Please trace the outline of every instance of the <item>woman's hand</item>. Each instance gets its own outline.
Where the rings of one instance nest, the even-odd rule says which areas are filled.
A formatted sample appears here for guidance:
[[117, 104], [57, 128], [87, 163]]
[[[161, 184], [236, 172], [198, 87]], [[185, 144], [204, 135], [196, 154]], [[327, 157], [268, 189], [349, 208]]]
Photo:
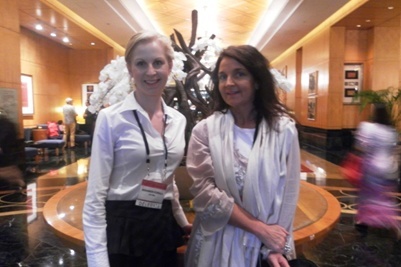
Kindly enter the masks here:
[[287, 238], [289, 234], [286, 229], [278, 225], [268, 225], [252, 216], [252, 215], [235, 203], [233, 209], [231, 216], [229, 220], [229, 224], [240, 228], [253, 234], [257, 236], [267, 248], [272, 250], [275, 252], [283, 253]]
[[269, 264], [270, 267], [289, 267], [288, 261], [286, 259], [281, 253], [277, 253], [273, 252], [268, 255], [267, 260]]
[[256, 234], [260, 239], [266, 247], [274, 251], [275, 252], [283, 253], [283, 250], [287, 240], [287, 237], [289, 233], [282, 227], [278, 225], [269, 225], [263, 224], [263, 222], [259, 223], [257, 227]]
[[192, 224], [187, 224], [186, 226], [182, 227], [182, 231], [183, 230], [185, 234], [184, 235], [185, 240], [187, 241], [189, 239], [192, 229]]

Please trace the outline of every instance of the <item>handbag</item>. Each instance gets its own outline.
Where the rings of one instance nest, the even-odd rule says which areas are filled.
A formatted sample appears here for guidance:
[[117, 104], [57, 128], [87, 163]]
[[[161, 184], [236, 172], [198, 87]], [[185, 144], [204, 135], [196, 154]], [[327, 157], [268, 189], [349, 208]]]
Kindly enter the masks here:
[[362, 159], [360, 156], [353, 152], [348, 152], [348, 153], [340, 165], [340, 169], [343, 175], [353, 186], [358, 187], [359, 187], [362, 175], [361, 167], [362, 165]]

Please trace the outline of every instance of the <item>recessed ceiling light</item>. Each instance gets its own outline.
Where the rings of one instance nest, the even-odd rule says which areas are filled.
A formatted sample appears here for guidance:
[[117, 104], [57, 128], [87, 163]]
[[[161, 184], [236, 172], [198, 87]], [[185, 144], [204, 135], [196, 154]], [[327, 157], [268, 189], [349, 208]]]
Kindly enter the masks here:
[[43, 26], [42, 25], [38, 23], [38, 24], [35, 25], [35, 29], [38, 30], [43, 30]]
[[51, 31], [50, 36], [55, 37], [58, 35], [54, 32], [52, 32]]
[[69, 42], [69, 38], [67, 37], [65, 37], [61, 40], [65, 43], [68, 43]]
[[366, 19], [365, 22], [371, 22], [371, 20], [370, 19]]
[[360, 25], [356, 25], [357, 28], [358, 26], [358, 28], [362, 26]]
[[94, 46], [95, 44], [95, 42], [91, 42], [91, 46]]
[[388, 8], [389, 10], [393, 10], [394, 8], [394, 6], [389, 6]]

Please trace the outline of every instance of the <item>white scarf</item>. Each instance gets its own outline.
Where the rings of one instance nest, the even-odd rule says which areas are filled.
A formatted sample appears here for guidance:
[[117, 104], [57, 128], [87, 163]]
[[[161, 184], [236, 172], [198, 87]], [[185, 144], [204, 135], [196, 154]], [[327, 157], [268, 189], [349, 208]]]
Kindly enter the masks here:
[[[216, 185], [234, 199], [235, 203], [249, 212], [255, 217], [268, 224], [280, 224], [292, 233], [292, 219], [289, 226], [283, 225], [283, 221], [288, 221], [288, 216], [294, 216], [296, 204], [287, 206], [282, 205], [284, 192], [291, 185], [299, 188], [299, 177], [288, 177], [287, 168], [288, 161], [287, 157], [288, 147], [283, 147], [294, 145], [291, 140], [285, 140], [286, 136], [283, 126], [289, 122], [289, 118], [279, 120], [278, 130], [270, 130], [267, 124], [264, 120], [260, 123], [257, 136], [248, 161], [246, 180], [244, 184], [243, 199], [241, 200], [235, 180], [233, 152], [234, 146], [234, 120], [231, 112], [225, 113], [217, 112], [207, 119], [210, 151], [215, 171], [215, 179]], [[255, 267], [261, 245], [261, 241], [254, 235], [241, 229], [227, 226], [222, 231], [227, 233], [220, 235], [224, 236], [224, 243], [233, 242], [246, 247], [246, 255], [251, 265]], [[298, 195], [286, 194], [285, 203], [294, 203], [294, 196], [297, 200]], [[298, 162], [291, 162], [300, 168], [299, 157], [292, 157]], [[232, 257], [239, 253], [230, 253]], [[291, 243], [294, 248], [291, 234]], [[293, 181], [298, 179], [298, 183]], [[232, 240], [227, 240], [230, 236]]]

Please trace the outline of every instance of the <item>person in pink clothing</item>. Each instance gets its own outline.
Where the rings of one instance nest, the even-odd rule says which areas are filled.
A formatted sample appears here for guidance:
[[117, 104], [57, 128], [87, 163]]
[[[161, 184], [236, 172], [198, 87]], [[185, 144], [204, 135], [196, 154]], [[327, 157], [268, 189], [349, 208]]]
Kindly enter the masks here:
[[367, 235], [368, 227], [379, 228], [385, 228], [395, 232], [397, 239], [401, 239], [401, 230], [399, 221], [397, 220], [396, 199], [389, 193], [397, 191], [397, 180], [399, 176], [398, 161], [398, 155], [396, 155], [397, 144], [399, 136], [391, 122], [389, 112], [384, 104], [377, 103], [373, 105], [373, 114], [371, 122], [361, 122], [357, 129], [355, 145], [356, 149], [361, 152], [362, 162], [362, 177], [359, 190], [358, 197], [356, 221], [356, 227], [362, 234]]

